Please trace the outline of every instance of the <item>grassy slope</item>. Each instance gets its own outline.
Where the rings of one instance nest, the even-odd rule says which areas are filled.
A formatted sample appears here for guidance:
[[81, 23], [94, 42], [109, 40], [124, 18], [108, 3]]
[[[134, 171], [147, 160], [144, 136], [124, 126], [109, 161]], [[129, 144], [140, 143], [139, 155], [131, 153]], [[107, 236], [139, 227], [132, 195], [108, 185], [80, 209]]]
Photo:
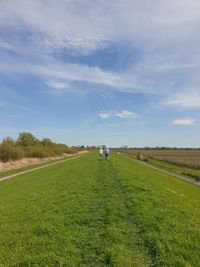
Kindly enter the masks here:
[[113, 154], [110, 162], [98, 161], [93, 154], [89, 154], [84, 157], [36, 171], [1, 183], [0, 190], [0, 260], [1, 266], [32, 266], [58, 266], [168, 266], [199, 266], [200, 258], [199, 250], [200, 242], [200, 195], [199, 188], [163, 174], [118, 155]]
[[[0, 171], [0, 179], [7, 176], [18, 173], [20, 173], [20, 172], [32, 169], [42, 166], [44, 166], [52, 163], [61, 161], [65, 159], [66, 158], [60, 158], [62, 159], [50, 160], [46, 161], [46, 162], [35, 164], [31, 164], [27, 166], [14, 169], [12, 169], [5, 171]], [[77, 155], [70, 155], [72, 156], [68, 157], [69, 158], [75, 157]]]
[[[190, 169], [192, 168], [186, 167], [185, 167], [174, 164], [159, 160], [150, 158], [148, 158], [148, 162], [146, 163], [149, 163], [153, 165], [176, 174], [180, 174], [185, 176], [188, 178], [195, 180], [199, 180], [200, 176], [200, 170]], [[123, 154], [125, 155], [131, 158], [137, 159], [136, 158], [136, 156], [134, 154], [124, 153]]]
[[174, 178], [157, 172], [149, 168], [127, 159], [118, 156], [115, 160], [115, 164], [117, 172], [122, 178], [124, 190], [128, 192], [131, 210], [137, 228], [145, 245], [148, 249], [153, 261], [154, 266], [199, 266], [200, 260], [199, 248], [200, 244], [200, 193], [199, 188]]
[[154, 165], [162, 168], [168, 171], [170, 171], [177, 174], [181, 174], [187, 176], [189, 178], [195, 179], [196, 177], [200, 177], [200, 170], [190, 169], [192, 168], [180, 166], [170, 163], [165, 162], [160, 160], [152, 159], [148, 159], [148, 162]]
[[92, 153], [82, 158], [76, 159], [72, 161], [63, 163], [17, 177], [11, 180], [5, 181], [1, 183], [0, 192], [0, 236], [0, 266], [88, 266], [147, 266], [149, 262], [145, 249], [142, 245], [142, 241], [138, 235], [132, 218], [126, 193], [121, 186], [121, 181], [116, 172], [112, 162], [98, 161]]

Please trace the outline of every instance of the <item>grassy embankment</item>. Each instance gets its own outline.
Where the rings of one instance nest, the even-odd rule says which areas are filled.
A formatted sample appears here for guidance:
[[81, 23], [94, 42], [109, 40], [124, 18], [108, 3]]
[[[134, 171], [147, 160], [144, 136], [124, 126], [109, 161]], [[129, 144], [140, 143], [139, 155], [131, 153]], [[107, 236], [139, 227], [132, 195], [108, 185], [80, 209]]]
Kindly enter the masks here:
[[180, 174], [188, 177], [189, 178], [200, 181], [200, 170], [193, 169], [188, 167], [179, 166], [174, 164], [165, 162], [160, 160], [154, 159], [148, 159], [148, 163], [174, 173], [176, 174]]
[[67, 157], [63, 157], [59, 159], [54, 160], [52, 159], [45, 162], [40, 163], [36, 164], [30, 164], [30, 165], [18, 168], [16, 168], [4, 171], [0, 171], [0, 179], [10, 175], [15, 174], [28, 170], [34, 169], [38, 167], [44, 166], [49, 164], [54, 163], [65, 160], [66, 159], [72, 158], [77, 156], [79, 154], [71, 154], [71, 155]]
[[200, 242], [200, 195], [199, 188], [163, 174], [118, 155], [113, 154], [109, 162], [97, 160], [95, 154], [89, 154], [84, 157], [32, 172], [1, 183], [0, 192], [0, 236], [0, 266], [51, 266], [163, 266], [199, 266], [200, 258], [199, 250]]
[[[163, 160], [158, 159], [149, 157], [144, 158], [146, 159], [145, 161], [150, 164], [165, 170], [176, 174], [185, 176], [190, 179], [199, 181], [200, 179], [200, 170], [198, 169], [194, 169], [184, 166], [167, 162], [166, 162]], [[136, 159], [136, 154], [123, 152], [125, 153], [121, 153], [128, 156], [128, 157]]]

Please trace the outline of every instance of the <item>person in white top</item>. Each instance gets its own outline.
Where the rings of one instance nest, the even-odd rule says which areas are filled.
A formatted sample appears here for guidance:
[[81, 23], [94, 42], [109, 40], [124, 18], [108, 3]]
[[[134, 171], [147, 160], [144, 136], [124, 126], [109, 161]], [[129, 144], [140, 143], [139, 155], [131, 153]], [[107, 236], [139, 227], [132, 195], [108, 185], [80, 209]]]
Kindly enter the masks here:
[[109, 160], [109, 152], [110, 152], [109, 148], [106, 148], [105, 151], [106, 160]]
[[103, 150], [101, 147], [99, 150], [99, 159], [102, 160]]

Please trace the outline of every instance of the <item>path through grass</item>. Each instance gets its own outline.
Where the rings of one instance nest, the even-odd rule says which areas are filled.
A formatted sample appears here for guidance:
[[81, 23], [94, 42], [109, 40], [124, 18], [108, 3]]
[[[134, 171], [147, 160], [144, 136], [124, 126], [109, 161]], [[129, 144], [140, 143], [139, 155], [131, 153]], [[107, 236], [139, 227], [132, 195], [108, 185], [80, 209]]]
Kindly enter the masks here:
[[110, 161], [98, 161], [96, 155], [92, 153], [80, 158], [19, 176], [11, 180], [1, 182], [0, 189], [0, 266], [95, 266], [171, 266], [199, 266], [200, 258], [199, 250], [200, 242], [200, 195], [199, 188], [141, 165], [114, 153]]
[[1, 235], [0, 244], [0, 258], [1, 266], [46, 266], [125, 266], [146, 266], [148, 260], [140, 239], [137, 234], [132, 220], [130, 216], [125, 192], [121, 188], [120, 179], [116, 174], [112, 161], [108, 162], [104, 161], [100, 162], [92, 155], [88, 155], [70, 162], [61, 163], [55, 166], [33, 172], [1, 183], [0, 194], [1, 206], [0, 231]]

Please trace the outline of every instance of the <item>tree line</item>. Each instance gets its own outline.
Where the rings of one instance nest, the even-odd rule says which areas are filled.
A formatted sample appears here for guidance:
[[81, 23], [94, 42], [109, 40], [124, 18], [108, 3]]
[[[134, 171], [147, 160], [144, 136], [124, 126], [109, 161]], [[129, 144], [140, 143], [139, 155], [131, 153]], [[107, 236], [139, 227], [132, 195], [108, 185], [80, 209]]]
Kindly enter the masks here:
[[28, 132], [21, 132], [18, 137], [17, 140], [13, 140], [12, 138], [8, 137], [4, 139], [3, 140], [1, 144], [0, 142], [0, 161], [7, 162], [5, 161], [15, 160], [26, 157], [30, 157], [41, 158], [55, 156], [60, 156], [67, 152], [67, 154], [74, 153], [81, 148], [72, 147], [72, 148], [67, 146], [67, 145], [59, 143], [56, 143], [52, 141], [48, 138], [43, 138], [41, 141], [32, 134]]

